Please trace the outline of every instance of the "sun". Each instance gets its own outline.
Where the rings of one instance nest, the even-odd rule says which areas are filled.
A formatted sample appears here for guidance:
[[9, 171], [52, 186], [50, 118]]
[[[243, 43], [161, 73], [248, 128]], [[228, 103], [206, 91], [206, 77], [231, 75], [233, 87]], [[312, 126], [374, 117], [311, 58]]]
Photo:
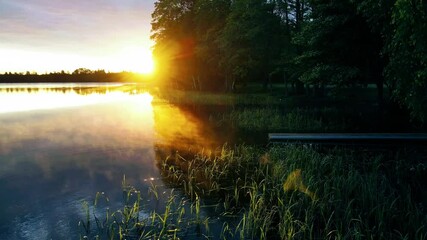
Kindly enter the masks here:
[[128, 47], [121, 52], [120, 57], [120, 63], [125, 70], [137, 73], [144, 74], [151, 74], [155, 71], [155, 66], [151, 50], [149, 48], [137, 47]]

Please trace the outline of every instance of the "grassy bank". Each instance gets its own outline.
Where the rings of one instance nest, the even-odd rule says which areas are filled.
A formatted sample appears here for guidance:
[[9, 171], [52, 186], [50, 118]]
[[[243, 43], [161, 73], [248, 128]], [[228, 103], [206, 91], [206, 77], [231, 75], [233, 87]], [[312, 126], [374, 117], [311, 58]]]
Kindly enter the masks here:
[[[124, 233], [139, 236], [143, 239], [160, 238], [182, 238], [190, 228], [204, 227], [202, 233], [207, 237], [214, 237], [214, 233], [209, 233], [209, 218], [201, 219], [196, 210], [205, 203], [203, 199], [216, 202], [218, 214], [223, 216], [238, 217], [238, 225], [224, 224], [219, 238], [226, 239], [427, 239], [427, 213], [426, 208], [427, 194], [423, 192], [426, 186], [426, 166], [417, 159], [407, 159], [410, 155], [361, 152], [342, 149], [336, 149], [319, 152], [313, 149], [296, 146], [274, 147], [267, 150], [258, 149], [248, 146], [239, 146], [235, 148], [224, 147], [216, 152], [196, 154], [191, 160], [178, 155], [170, 156], [158, 163], [165, 181], [183, 189], [193, 202], [193, 211], [183, 212], [184, 205], [169, 200], [170, 207], [163, 213], [155, 213], [144, 219], [138, 219], [139, 200], [135, 200], [121, 211], [122, 219], [128, 219], [128, 214], [134, 217], [129, 220], [109, 223], [115, 231], [117, 237]], [[204, 237], [200, 235], [190, 237], [198, 239]], [[170, 215], [170, 220], [165, 220], [165, 214]], [[125, 193], [129, 194], [129, 189], [125, 189]], [[138, 193], [137, 199], [141, 197]]]
[[174, 161], [165, 161], [162, 166], [164, 175], [182, 185], [189, 195], [198, 194], [220, 196], [224, 206], [224, 211], [232, 213], [242, 211], [244, 213], [236, 230], [225, 235], [232, 238], [267, 239], [422, 239], [427, 237], [427, 213], [424, 205], [427, 199], [423, 190], [425, 186], [418, 184], [425, 180], [425, 165], [416, 161], [410, 162], [402, 156], [389, 154], [389, 155], [355, 152], [347, 150], [333, 150], [322, 153], [302, 147], [274, 147], [265, 152], [248, 147], [241, 146], [232, 150], [224, 148], [220, 154], [208, 156], [198, 155], [187, 165], [182, 166]]

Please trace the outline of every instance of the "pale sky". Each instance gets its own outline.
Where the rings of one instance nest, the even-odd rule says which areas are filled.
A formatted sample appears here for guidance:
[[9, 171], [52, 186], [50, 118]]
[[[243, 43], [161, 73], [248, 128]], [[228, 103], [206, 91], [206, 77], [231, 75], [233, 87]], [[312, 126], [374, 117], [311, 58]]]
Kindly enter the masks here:
[[9, 72], [37, 71], [39, 73], [64, 70], [69, 71], [82, 67], [93, 69], [104, 69], [108, 71], [134, 70], [146, 63], [150, 47], [153, 43], [149, 40], [151, 15], [154, 8], [154, 0], [0, 0], [0, 73]]

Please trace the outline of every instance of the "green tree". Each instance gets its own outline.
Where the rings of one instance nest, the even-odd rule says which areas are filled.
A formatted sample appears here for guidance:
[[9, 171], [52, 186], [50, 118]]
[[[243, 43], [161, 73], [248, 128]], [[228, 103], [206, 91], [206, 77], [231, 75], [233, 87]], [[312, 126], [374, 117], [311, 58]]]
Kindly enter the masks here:
[[157, 77], [164, 78], [172, 83], [176, 87], [187, 88], [190, 84], [190, 80], [194, 75], [195, 68], [194, 63], [195, 34], [194, 31], [194, 10], [195, 0], [160, 0], [155, 3], [155, 8], [152, 17], [152, 33], [151, 37], [155, 42], [153, 53], [155, 59], [161, 67], [161, 71]]
[[275, 69], [274, 65], [280, 56], [281, 32], [280, 18], [274, 12], [275, 4], [262, 0], [235, 0], [231, 6], [231, 11], [229, 15], [220, 39], [221, 49], [221, 65], [226, 73], [226, 86], [233, 89], [237, 81], [244, 81], [262, 79], [267, 83], [269, 74]]
[[379, 99], [382, 99], [383, 85], [381, 54], [383, 44], [380, 35], [370, 29], [367, 20], [357, 10], [357, 6], [354, 2], [347, 0], [335, 0], [331, 1], [312, 1], [310, 21], [305, 24], [301, 33], [295, 37], [295, 43], [305, 50], [294, 60], [297, 75], [303, 82], [320, 86], [328, 84], [339, 87], [359, 83], [377, 83]]
[[413, 118], [418, 120], [425, 121], [427, 112], [427, 2], [423, 1], [419, 1], [397, 0], [393, 10], [392, 21], [394, 32], [387, 47], [387, 51], [390, 57], [389, 62], [386, 68], [386, 75], [390, 85], [392, 86], [394, 98], [409, 109]]
[[374, 47], [375, 45], [375, 54], [370, 60], [371, 72], [375, 72], [370, 76], [377, 85], [379, 99], [381, 104], [383, 97], [383, 85], [387, 84], [390, 89], [391, 85], [386, 80], [384, 74], [384, 69], [389, 61], [389, 57], [387, 52], [386, 46], [390, 43], [393, 31], [391, 22], [392, 12], [395, 2], [395, 0], [352, 0], [353, 4], [357, 4], [357, 13], [362, 16], [367, 23], [371, 31]]
[[292, 42], [293, 37], [300, 33], [307, 20], [311, 11], [311, 6], [309, 1], [299, 0], [276, 0], [276, 14], [282, 19], [282, 25], [284, 30], [281, 37], [282, 45], [281, 58], [277, 65], [276, 72], [282, 72], [283, 74], [284, 83], [287, 84], [292, 81], [296, 87], [296, 92], [301, 95], [304, 91], [304, 87], [303, 84], [298, 77], [300, 72], [296, 71], [296, 67], [293, 61], [295, 57], [302, 54], [303, 47]]
[[224, 73], [221, 68], [220, 63], [221, 58], [220, 37], [223, 31], [230, 9], [231, 0], [219, 0], [215, 1], [207, 0], [197, 0], [195, 8], [196, 42], [196, 50], [195, 48], [197, 71], [197, 75], [195, 79], [193, 79], [194, 85], [196, 89], [218, 89], [224, 86]]
[[74, 70], [72, 74], [74, 75], [83, 74], [92, 74], [93, 72], [92, 70], [85, 68], [79, 68], [75, 70]]

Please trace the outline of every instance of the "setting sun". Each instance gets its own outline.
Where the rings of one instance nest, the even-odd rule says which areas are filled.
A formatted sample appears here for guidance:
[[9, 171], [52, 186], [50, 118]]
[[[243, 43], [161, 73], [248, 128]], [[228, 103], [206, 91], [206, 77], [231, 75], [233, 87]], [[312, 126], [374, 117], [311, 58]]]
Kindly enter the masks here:
[[122, 65], [122, 68], [133, 72], [144, 74], [150, 74], [154, 71], [155, 65], [152, 56], [151, 50], [147, 48], [137, 47], [130, 47], [125, 49], [120, 53], [118, 57], [120, 61], [120, 65]]

